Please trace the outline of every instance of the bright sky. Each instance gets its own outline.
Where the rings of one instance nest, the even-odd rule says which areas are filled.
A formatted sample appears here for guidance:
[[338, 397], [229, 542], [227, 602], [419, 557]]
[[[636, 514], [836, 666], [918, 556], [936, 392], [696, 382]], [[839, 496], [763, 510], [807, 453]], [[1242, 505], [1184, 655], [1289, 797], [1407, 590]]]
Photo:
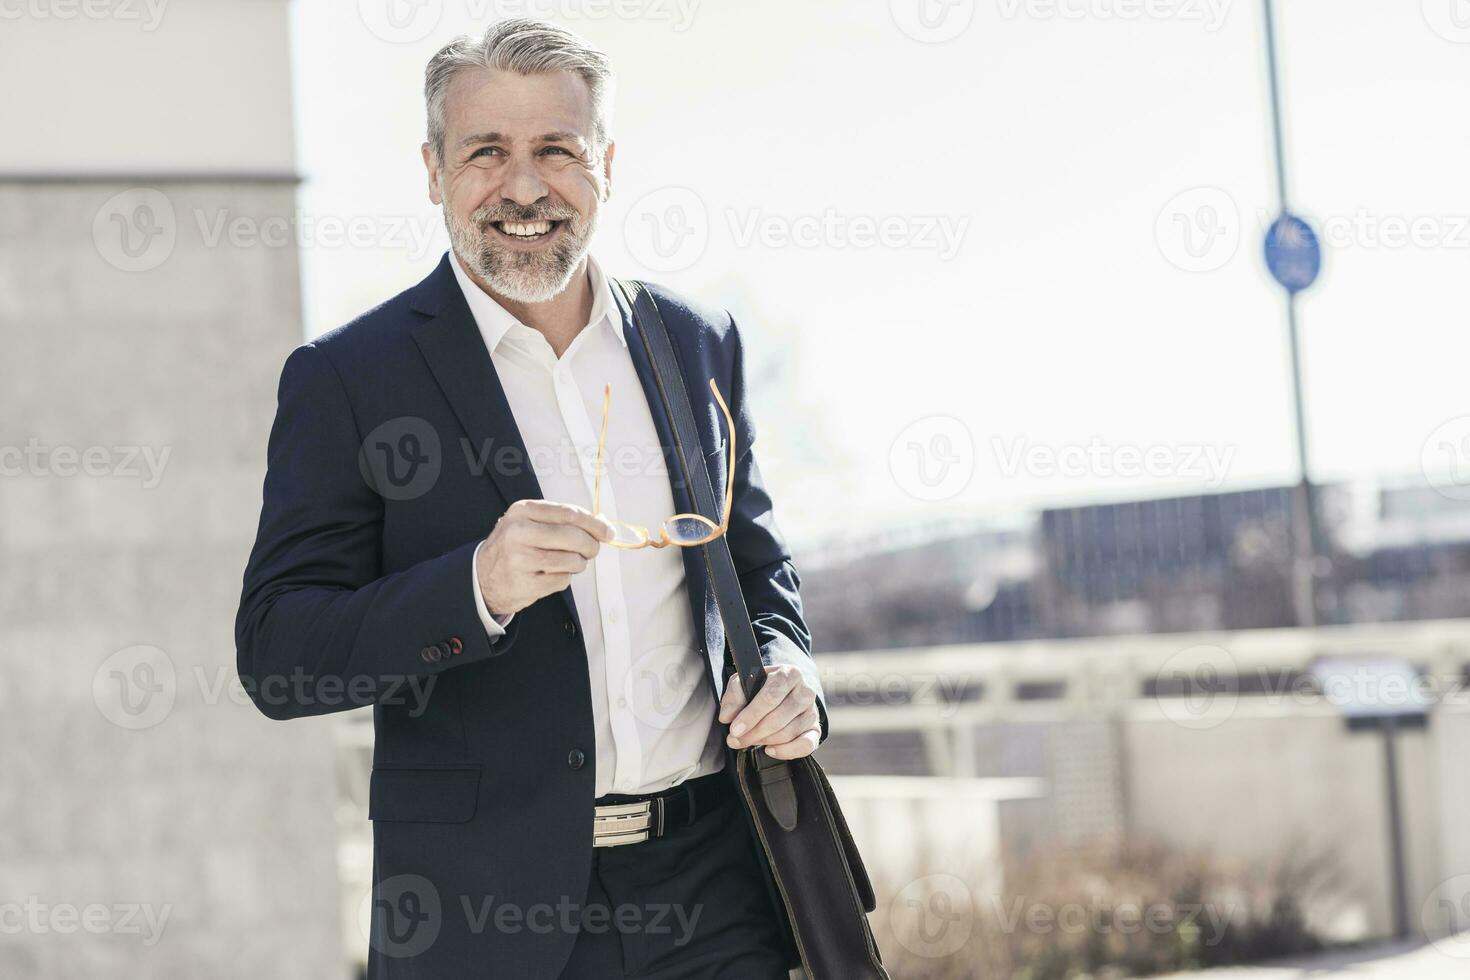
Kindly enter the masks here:
[[[607, 50], [618, 73], [615, 186], [594, 251], [613, 273], [651, 278], [734, 312], [751, 358], [759, 457], [786, 533], [798, 544], [838, 533], [1055, 503], [1204, 491], [1295, 479], [1283, 295], [1264, 271], [1260, 239], [1275, 210], [1260, 3], [1251, 0], [531, 0], [366, 0], [293, 5], [302, 222], [356, 226], [362, 244], [305, 243], [302, 250], [309, 336], [332, 328], [428, 274], [447, 244], [423, 185], [421, 68], [447, 38], [518, 13], [547, 14]], [[1282, 0], [1278, 13], [1293, 203], [1327, 241], [1323, 277], [1299, 302], [1313, 472], [1322, 479], [1419, 473], [1422, 460], [1470, 448], [1455, 420], [1470, 413], [1465, 367], [1470, 341], [1470, 4], [1460, 0]]]

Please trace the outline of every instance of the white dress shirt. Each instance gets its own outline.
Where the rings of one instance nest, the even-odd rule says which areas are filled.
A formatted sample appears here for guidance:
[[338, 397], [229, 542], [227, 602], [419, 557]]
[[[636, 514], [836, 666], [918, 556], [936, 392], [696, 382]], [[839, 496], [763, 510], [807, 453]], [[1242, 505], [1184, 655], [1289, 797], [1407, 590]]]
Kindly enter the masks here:
[[[596, 742], [595, 795], [651, 793], [724, 767], [722, 738], [687, 595], [684, 567], [679, 548], [624, 550], [604, 545], [589, 566], [570, 580], [587, 656]], [[646, 526], [651, 532], [676, 511], [665, 459], [645, 394], [628, 351], [620, 314], [605, 274], [589, 255], [587, 265], [593, 297], [589, 320], [559, 360], [544, 335], [520, 322], [468, 278], [455, 255], [451, 265], [487, 347], [545, 499], [591, 508], [605, 383], [612, 384], [600, 505], [602, 516]], [[487, 633], [494, 638], [506, 632], [485, 606], [476, 573], [472, 573], [475, 601]], [[548, 703], [548, 712], [566, 707]]]

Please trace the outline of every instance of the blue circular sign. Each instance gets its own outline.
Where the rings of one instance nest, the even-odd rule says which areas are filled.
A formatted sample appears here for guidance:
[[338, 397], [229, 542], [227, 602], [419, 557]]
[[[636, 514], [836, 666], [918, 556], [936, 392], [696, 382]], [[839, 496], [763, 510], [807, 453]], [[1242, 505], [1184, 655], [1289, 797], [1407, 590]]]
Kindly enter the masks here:
[[1267, 234], [1265, 244], [1265, 259], [1273, 278], [1292, 294], [1313, 285], [1321, 269], [1321, 250], [1316, 234], [1302, 218], [1284, 212], [1273, 224]]

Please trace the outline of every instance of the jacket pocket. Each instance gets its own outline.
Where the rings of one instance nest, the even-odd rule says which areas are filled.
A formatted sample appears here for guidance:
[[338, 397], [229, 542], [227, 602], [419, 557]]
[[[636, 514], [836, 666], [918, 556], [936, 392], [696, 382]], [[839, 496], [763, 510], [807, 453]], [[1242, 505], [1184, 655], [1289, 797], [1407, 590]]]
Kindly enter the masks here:
[[400, 767], [381, 766], [373, 768], [370, 786], [369, 819], [375, 821], [392, 821], [458, 823], [468, 822], [476, 813], [481, 768], [472, 766], [444, 767], [415, 765]]

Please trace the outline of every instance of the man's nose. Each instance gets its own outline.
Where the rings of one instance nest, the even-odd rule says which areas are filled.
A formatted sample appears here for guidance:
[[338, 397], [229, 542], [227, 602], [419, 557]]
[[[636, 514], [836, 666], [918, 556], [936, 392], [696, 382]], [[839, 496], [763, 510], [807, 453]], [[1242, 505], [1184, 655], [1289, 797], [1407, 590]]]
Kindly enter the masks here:
[[513, 157], [505, 173], [501, 193], [505, 199], [522, 206], [531, 206], [548, 194], [549, 188], [538, 172], [532, 160]]

